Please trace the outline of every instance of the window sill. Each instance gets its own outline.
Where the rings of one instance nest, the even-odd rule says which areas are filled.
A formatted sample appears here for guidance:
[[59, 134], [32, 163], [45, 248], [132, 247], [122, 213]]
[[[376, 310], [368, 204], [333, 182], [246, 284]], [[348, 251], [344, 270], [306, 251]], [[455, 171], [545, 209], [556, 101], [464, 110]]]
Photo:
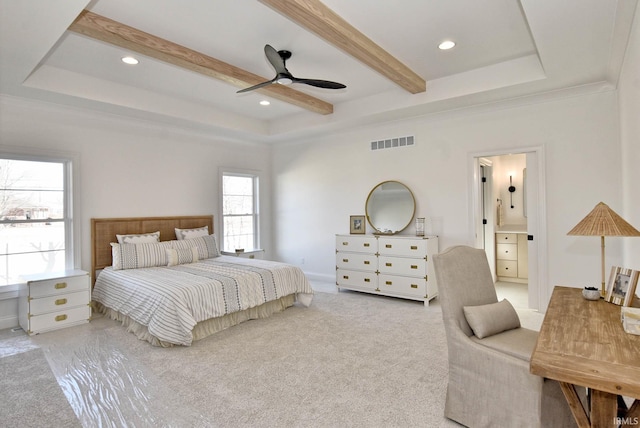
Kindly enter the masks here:
[[8, 285], [0, 285], [0, 300], [6, 300], [18, 298], [19, 286], [19, 284], [10, 284]]

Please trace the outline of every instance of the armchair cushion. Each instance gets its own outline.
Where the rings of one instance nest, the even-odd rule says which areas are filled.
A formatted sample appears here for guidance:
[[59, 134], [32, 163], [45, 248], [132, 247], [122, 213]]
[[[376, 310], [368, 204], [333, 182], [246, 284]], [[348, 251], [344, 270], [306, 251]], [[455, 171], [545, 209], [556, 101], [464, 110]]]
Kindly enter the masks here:
[[518, 328], [507, 331], [482, 339], [472, 336], [471, 340], [483, 346], [493, 349], [497, 351], [514, 357], [529, 363], [537, 340], [538, 334], [536, 331], [524, 328]]
[[508, 300], [504, 299], [500, 302], [474, 306], [464, 306], [463, 309], [466, 320], [477, 338], [482, 339], [499, 333], [521, 327], [519, 318], [514, 308]]

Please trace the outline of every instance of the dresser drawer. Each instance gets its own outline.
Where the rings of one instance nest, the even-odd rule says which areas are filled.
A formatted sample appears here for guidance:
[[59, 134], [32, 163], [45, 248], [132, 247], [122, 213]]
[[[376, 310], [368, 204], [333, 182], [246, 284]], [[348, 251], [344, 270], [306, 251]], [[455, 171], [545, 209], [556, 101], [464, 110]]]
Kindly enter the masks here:
[[496, 233], [496, 242], [497, 244], [504, 243], [517, 244], [517, 235], [519, 234], [513, 233]]
[[518, 260], [518, 248], [517, 244], [510, 244], [498, 243], [496, 246], [496, 258], [500, 260]]
[[88, 321], [91, 316], [91, 309], [89, 305], [87, 305], [56, 312], [55, 312], [29, 317], [30, 327], [30, 331], [38, 333], [57, 329], [75, 324], [80, 324]]
[[89, 289], [89, 275], [82, 275], [80, 276], [74, 276], [36, 281], [30, 283], [29, 290], [29, 296], [32, 298], [62, 294]]
[[377, 251], [376, 238], [373, 236], [337, 235], [336, 238], [336, 250], [340, 252], [344, 251], [349, 252], [374, 253]]
[[378, 262], [378, 269], [380, 273], [394, 274], [415, 277], [425, 277], [427, 273], [426, 264], [423, 259], [407, 258], [388, 256], [384, 256], [380, 255]]
[[31, 316], [52, 312], [60, 311], [79, 306], [90, 304], [90, 293], [88, 289], [85, 290], [67, 294], [31, 299], [30, 304], [30, 312]]
[[370, 271], [375, 271], [377, 267], [377, 258], [374, 254], [354, 253], [340, 252], [336, 254], [336, 267], [343, 269], [350, 269]]
[[424, 239], [385, 238], [381, 236], [378, 243], [378, 250], [379, 254], [409, 257], [424, 258], [427, 254], [427, 244], [428, 240]]
[[413, 278], [382, 274], [381, 272], [378, 279], [378, 287], [380, 292], [385, 293], [390, 293], [412, 297], [423, 298], [427, 295], [426, 288], [426, 281], [422, 278]]
[[505, 260], [497, 260], [496, 265], [497, 269], [496, 276], [507, 277], [517, 277], [517, 261]]
[[377, 274], [374, 272], [367, 272], [348, 270], [338, 269], [336, 275], [336, 282], [338, 286], [345, 286], [354, 287], [371, 290], [375, 289], [377, 285]]

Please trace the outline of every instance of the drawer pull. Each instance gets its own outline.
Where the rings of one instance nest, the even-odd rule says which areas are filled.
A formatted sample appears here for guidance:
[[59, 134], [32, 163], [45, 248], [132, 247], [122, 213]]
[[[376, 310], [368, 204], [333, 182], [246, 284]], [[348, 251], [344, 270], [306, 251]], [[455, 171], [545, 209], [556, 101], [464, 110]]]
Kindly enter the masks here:
[[386, 281], [385, 284], [388, 285], [392, 285], [392, 281]]
[[417, 289], [418, 287], [418, 285], [416, 284], [411, 284], [410, 287], [414, 289]]
[[418, 266], [416, 265], [411, 265], [411, 269], [418, 269]]
[[370, 278], [366, 278], [365, 277], [364, 282], [368, 282], [367, 283], [371, 281]]
[[370, 261], [366, 260], [364, 262], [365, 265], [369, 265], [370, 263]]
[[343, 259], [341, 260], [345, 263], [348, 263], [349, 261], [349, 259]]
[[56, 283], [54, 287], [56, 289], [63, 289], [67, 287], [67, 283], [66, 282], [62, 282], [60, 283]]
[[370, 247], [370, 244], [368, 243], [364, 243], [363, 246], [366, 247]]
[[349, 244], [349, 243], [345, 241], [345, 242], [342, 243], [343, 246], [348, 246]]
[[392, 248], [392, 244], [387, 244], [386, 243], [385, 248], [390, 248], [388, 249]]
[[61, 315], [59, 315], [55, 317], [55, 320], [56, 322], [63, 321], [67, 319], [67, 315], [65, 314]]
[[418, 247], [413, 245], [409, 248], [412, 250], [417, 250], [418, 248]]
[[63, 299], [58, 299], [55, 301], [55, 305], [63, 305], [67, 303], [67, 299], [65, 298], [61, 298]]
[[349, 278], [349, 276], [347, 275], [343, 275], [343, 279], [348, 280]]
[[391, 267], [392, 267], [392, 263], [388, 262], [384, 264], [386, 265], [384, 266]]

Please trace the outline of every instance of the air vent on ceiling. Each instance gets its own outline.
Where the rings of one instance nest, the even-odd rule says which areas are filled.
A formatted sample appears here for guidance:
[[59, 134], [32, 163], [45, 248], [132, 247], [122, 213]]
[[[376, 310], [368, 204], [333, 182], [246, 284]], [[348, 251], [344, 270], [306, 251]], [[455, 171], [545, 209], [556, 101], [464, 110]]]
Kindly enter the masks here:
[[371, 143], [371, 150], [377, 150], [393, 148], [412, 146], [414, 145], [414, 136], [404, 136], [402, 137], [398, 137], [381, 140], [373, 141]]

